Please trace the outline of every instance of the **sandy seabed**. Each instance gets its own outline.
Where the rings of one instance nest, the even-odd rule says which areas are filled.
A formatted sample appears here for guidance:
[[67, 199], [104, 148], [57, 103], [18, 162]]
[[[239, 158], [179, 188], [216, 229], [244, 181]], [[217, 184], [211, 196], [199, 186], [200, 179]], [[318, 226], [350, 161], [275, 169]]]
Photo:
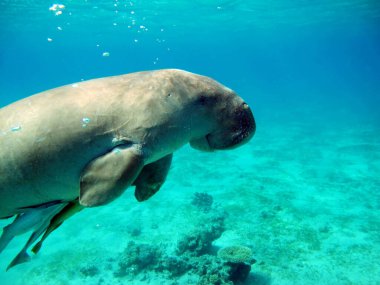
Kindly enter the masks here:
[[[143, 203], [136, 202], [131, 188], [115, 202], [104, 207], [85, 210], [66, 222], [46, 240], [40, 253], [32, 258], [31, 262], [20, 265], [5, 273], [5, 268], [25, 243], [28, 235], [17, 237], [0, 256], [0, 280], [1, 285], [126, 284], [198, 284], [202, 276], [189, 271], [172, 274], [170, 268], [160, 271], [152, 264], [133, 274], [134, 265], [124, 268], [124, 273], [120, 273], [120, 261], [122, 254], [132, 243], [153, 247], [166, 256], [174, 256], [180, 240], [190, 233], [209, 226], [213, 219], [207, 219], [216, 212], [225, 214], [223, 229], [220, 237], [213, 241], [209, 254], [213, 257], [218, 249], [231, 245], [242, 245], [251, 248], [255, 262], [247, 279], [239, 284], [265, 285], [310, 284], [380, 284], [380, 140], [380, 126], [373, 124], [343, 125], [320, 128], [301, 123], [287, 123], [286, 128], [279, 125], [260, 127], [254, 139], [247, 145], [232, 151], [209, 153], [202, 153], [187, 146], [176, 153], [168, 179], [161, 191], [148, 201]], [[194, 202], [195, 193], [206, 193], [212, 196], [212, 206], [207, 212]], [[4, 226], [9, 222], [3, 219], [0, 225]]]

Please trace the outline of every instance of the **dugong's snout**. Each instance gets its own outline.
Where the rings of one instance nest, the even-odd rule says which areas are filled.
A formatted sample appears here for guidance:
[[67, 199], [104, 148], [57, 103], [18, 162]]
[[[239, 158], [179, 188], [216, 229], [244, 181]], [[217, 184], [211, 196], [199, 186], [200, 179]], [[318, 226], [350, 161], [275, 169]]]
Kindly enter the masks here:
[[230, 146], [226, 146], [227, 148], [232, 147], [236, 147], [241, 145], [249, 141], [253, 136], [255, 132], [256, 128], [256, 126], [254, 118], [252, 111], [249, 106], [245, 103], [243, 103], [241, 109], [238, 110], [237, 120], [237, 124], [234, 128]]
[[230, 149], [235, 148], [244, 144], [248, 142], [253, 136], [256, 130], [256, 126], [253, 114], [251, 108], [243, 101], [236, 109], [231, 112], [232, 114], [226, 117], [222, 123], [221, 128], [213, 133], [207, 134], [207, 140], [209, 145], [211, 149], [219, 150]]
[[240, 103], [234, 108], [218, 112], [218, 127], [213, 131], [202, 138], [190, 141], [190, 144], [193, 148], [205, 151], [232, 149], [247, 143], [253, 136], [255, 134], [256, 126], [255, 120], [251, 108], [244, 102]]

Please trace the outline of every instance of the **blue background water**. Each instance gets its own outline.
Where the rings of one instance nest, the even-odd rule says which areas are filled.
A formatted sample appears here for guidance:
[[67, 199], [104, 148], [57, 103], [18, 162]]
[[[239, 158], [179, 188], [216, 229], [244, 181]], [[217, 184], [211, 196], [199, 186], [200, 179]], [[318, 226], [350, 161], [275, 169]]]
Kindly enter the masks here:
[[[144, 70], [164, 68], [179, 68], [210, 76], [235, 90], [248, 101], [254, 111], [258, 126], [257, 134], [248, 147], [235, 153], [236, 165], [246, 178], [239, 177], [241, 187], [256, 186], [258, 182], [274, 186], [262, 194], [275, 201], [286, 187], [294, 189], [293, 198], [280, 195], [283, 203], [295, 199], [289, 211], [298, 213], [300, 220], [314, 224], [314, 218], [324, 212], [325, 221], [331, 221], [335, 232], [344, 232], [347, 220], [342, 218], [343, 212], [354, 207], [359, 207], [347, 216], [359, 223], [349, 228], [355, 242], [355, 230], [360, 234], [365, 227], [370, 234], [366, 257], [357, 252], [356, 261], [349, 265], [322, 258], [334, 254], [322, 247], [320, 261], [311, 281], [309, 272], [294, 264], [296, 269], [279, 257], [277, 267], [258, 267], [257, 271], [273, 279], [273, 284], [318, 284], [318, 278], [326, 278], [324, 284], [380, 284], [379, 271], [367, 265], [375, 263], [380, 255], [378, 236], [380, 227], [376, 217], [380, 207], [378, 192], [380, 185], [378, 177], [380, 152], [380, 3], [374, 0], [290, 1], [61, 1], [65, 6], [60, 16], [48, 10], [53, 2], [35, 1], [2, 1], [0, 3], [0, 106], [47, 89], [83, 80]], [[168, 185], [187, 187], [177, 183], [181, 178], [178, 168], [193, 170], [183, 161], [194, 159], [194, 153], [186, 149], [176, 163], [181, 166], [174, 170]], [[242, 204], [231, 205], [226, 202], [229, 191], [238, 182], [228, 181], [225, 189], [213, 191], [219, 202], [228, 204], [232, 212], [240, 212]], [[217, 157], [201, 156], [208, 168], [217, 166], [222, 176], [232, 169], [226, 169], [225, 160], [232, 157]], [[253, 217], [252, 222], [256, 230], [268, 228], [272, 221], [256, 221]], [[261, 251], [257, 245], [257, 256], [280, 256], [275, 250]], [[193, 187], [207, 183], [195, 173]], [[337, 274], [349, 277], [339, 280], [329, 271], [333, 267], [338, 267]], [[250, 199], [257, 200], [256, 194], [243, 196], [246, 210]], [[342, 249], [340, 258], [353, 258]], [[254, 207], [265, 207], [265, 203], [252, 202]], [[281, 275], [278, 268], [295, 274]], [[235, 228], [244, 229], [248, 225], [243, 222]], [[287, 227], [285, 217], [279, 227]], [[301, 226], [292, 232], [305, 232]], [[366, 278], [359, 275], [363, 270], [368, 273]], [[157, 199], [155, 205], [159, 211], [161, 205]], [[28, 272], [26, 266], [18, 272]], [[218, 183], [210, 178], [208, 184]], [[259, 180], [261, 174], [266, 180]]]
[[[214, 77], [238, 91], [253, 104], [256, 111], [277, 109], [285, 104], [295, 104], [301, 108], [318, 105], [325, 109], [348, 108], [354, 117], [359, 113], [369, 117], [375, 114], [378, 101], [380, 71], [379, 44], [379, 3], [375, 1], [322, 1], [313, 4], [303, 1], [75, 1], [61, 2], [67, 6], [58, 17], [47, 5], [39, 1], [2, 1], [1, 14], [1, 87], [1, 105], [46, 89], [81, 80], [142, 70], [170, 67], [181, 68]], [[102, 57], [102, 52], [110, 52], [110, 57]]]

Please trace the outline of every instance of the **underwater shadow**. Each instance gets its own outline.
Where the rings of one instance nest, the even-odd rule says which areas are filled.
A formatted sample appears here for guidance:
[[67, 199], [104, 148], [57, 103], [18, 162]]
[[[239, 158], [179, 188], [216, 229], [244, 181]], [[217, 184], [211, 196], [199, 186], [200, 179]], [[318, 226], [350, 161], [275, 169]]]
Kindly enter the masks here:
[[259, 273], [252, 273], [252, 271], [244, 282], [240, 283], [242, 285], [270, 285], [272, 282], [269, 276], [264, 275]]

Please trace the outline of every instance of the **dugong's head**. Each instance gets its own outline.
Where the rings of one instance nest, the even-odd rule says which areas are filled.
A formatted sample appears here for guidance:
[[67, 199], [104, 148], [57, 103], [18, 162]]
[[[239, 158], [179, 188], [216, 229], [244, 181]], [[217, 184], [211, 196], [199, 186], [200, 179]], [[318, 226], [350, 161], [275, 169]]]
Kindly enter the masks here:
[[247, 103], [232, 90], [207, 77], [197, 75], [193, 75], [189, 80], [188, 85], [194, 87], [190, 89], [191, 97], [191, 104], [194, 108], [192, 115], [200, 118], [200, 120], [193, 119], [198, 125], [194, 125], [194, 129], [202, 130], [199, 132], [194, 132], [194, 135], [190, 141], [190, 145], [196, 149], [207, 151], [230, 149], [237, 147], [249, 141], [254, 135], [256, 128], [255, 121], [251, 110]]

